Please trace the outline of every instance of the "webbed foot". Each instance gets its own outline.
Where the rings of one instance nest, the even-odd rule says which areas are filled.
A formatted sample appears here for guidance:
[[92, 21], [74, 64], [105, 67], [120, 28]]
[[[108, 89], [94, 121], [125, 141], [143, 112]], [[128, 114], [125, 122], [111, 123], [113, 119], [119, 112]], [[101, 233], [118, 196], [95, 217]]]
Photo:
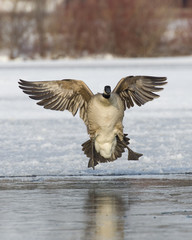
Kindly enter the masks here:
[[127, 147], [129, 152], [128, 155], [128, 160], [139, 160], [139, 156], [140, 157], [144, 155], [136, 152], [135, 152], [128, 147]]

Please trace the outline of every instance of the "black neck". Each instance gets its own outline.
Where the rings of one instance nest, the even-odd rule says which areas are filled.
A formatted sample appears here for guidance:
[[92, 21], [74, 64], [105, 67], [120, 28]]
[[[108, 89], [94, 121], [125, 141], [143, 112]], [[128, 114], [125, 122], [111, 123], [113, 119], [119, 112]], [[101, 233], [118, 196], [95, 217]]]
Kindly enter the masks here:
[[104, 93], [103, 92], [102, 96], [107, 99], [111, 98], [110, 97], [110, 93], [109, 95]]

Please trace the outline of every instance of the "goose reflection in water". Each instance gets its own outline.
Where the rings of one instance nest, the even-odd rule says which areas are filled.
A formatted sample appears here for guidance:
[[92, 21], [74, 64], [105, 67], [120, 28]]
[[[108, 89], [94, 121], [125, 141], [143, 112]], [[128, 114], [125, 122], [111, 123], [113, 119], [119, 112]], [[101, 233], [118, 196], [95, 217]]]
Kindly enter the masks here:
[[125, 219], [125, 213], [126, 211], [125, 206], [125, 202], [121, 198], [121, 197], [112, 193], [111, 194], [95, 192], [96, 191], [91, 191], [88, 195], [88, 200], [86, 201], [85, 208], [87, 219], [88, 217], [85, 232], [85, 240], [91, 239], [92, 240], [119, 240], [124, 239]]

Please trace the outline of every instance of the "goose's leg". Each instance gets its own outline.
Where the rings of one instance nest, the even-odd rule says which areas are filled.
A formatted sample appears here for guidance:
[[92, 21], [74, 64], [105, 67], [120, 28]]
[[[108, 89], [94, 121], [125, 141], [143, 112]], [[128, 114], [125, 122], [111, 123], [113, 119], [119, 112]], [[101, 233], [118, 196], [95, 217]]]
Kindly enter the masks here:
[[95, 170], [94, 159], [94, 141], [95, 140], [91, 139], [91, 148], [92, 154], [88, 164], [88, 168], [90, 167], [94, 168], [92, 169]]

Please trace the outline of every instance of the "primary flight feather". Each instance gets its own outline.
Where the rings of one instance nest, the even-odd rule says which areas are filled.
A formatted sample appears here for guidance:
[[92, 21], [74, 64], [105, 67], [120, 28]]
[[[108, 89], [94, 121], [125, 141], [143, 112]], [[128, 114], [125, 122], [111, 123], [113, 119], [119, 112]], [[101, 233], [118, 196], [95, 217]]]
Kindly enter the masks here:
[[125, 109], [132, 107], [136, 104], [140, 106], [160, 96], [154, 93], [163, 90], [162, 86], [167, 83], [165, 77], [139, 76], [129, 76], [121, 79], [112, 92], [110, 86], [105, 86], [103, 93], [94, 94], [83, 81], [68, 79], [53, 81], [30, 81], [20, 80], [19, 87], [31, 98], [38, 101], [37, 104], [42, 106], [47, 109], [62, 111], [67, 110], [71, 112], [75, 116], [78, 111], [81, 119], [82, 119], [87, 127], [87, 129], [90, 139], [84, 143], [82, 145], [84, 153], [90, 158], [88, 166], [94, 168], [100, 162], [104, 162], [113, 161], [120, 157], [127, 147], [128, 151], [128, 160], [138, 160], [142, 154], [134, 152], [128, 147], [129, 139], [126, 134], [123, 133], [123, 125], [122, 123]]

